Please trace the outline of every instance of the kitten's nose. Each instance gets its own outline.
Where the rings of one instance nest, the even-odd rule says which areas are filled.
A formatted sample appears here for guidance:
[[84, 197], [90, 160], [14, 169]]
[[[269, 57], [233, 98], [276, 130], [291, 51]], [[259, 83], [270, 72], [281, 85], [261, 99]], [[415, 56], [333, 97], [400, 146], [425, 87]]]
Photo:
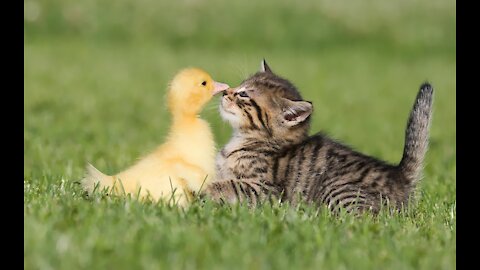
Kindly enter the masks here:
[[229, 88], [224, 91], [223, 92], [223, 96], [231, 94], [229, 95], [232, 95], [234, 93], [235, 89], [236, 88]]

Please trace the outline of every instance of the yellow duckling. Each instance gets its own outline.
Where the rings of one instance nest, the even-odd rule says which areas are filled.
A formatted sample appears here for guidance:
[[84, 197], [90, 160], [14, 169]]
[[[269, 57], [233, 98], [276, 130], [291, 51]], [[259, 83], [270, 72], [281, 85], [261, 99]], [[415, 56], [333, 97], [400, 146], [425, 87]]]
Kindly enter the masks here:
[[214, 179], [215, 167], [215, 145], [213, 135], [207, 122], [199, 118], [199, 114], [206, 103], [211, 99], [213, 95], [229, 88], [228, 85], [214, 81], [209, 74], [199, 68], [188, 68], [179, 72], [171, 82], [168, 94], [168, 107], [173, 119], [167, 140], [154, 151], [141, 159], [134, 165], [124, 171], [113, 176], [105, 175], [90, 164], [87, 165], [86, 177], [80, 182], [84, 188], [90, 195], [97, 184], [100, 189], [109, 188], [116, 194], [130, 194], [135, 197], [138, 193], [142, 199], [149, 195], [153, 200], [164, 199], [181, 206], [186, 206], [193, 191], [197, 192]]

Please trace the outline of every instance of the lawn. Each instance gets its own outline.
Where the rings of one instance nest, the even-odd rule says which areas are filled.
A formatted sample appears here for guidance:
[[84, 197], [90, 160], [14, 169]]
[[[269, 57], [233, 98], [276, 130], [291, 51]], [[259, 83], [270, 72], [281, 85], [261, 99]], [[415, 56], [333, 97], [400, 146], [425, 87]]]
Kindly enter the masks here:
[[[456, 82], [455, 1], [364, 1], [357, 3], [338, 1], [305, 1], [298, 3], [269, 0], [254, 5], [244, 1], [124, 1], [24, 0], [24, 269], [456, 269]], [[244, 206], [220, 207], [210, 203], [194, 205], [186, 210], [153, 203], [141, 203], [129, 198], [106, 198], [99, 195], [88, 201], [74, 182], [82, 178], [85, 164], [89, 161], [102, 171], [113, 175], [162, 142], [170, 122], [164, 100], [167, 83], [179, 69], [188, 66], [198, 66], [210, 72], [215, 79], [234, 86], [258, 69], [263, 56], [275, 72], [291, 80], [314, 106], [312, 133], [323, 131], [365, 153], [396, 163], [401, 159], [406, 121], [420, 84], [426, 80], [434, 84], [435, 94], [430, 148], [427, 154], [423, 179], [419, 184], [415, 203], [404, 213], [390, 214], [385, 211], [375, 218], [369, 215], [356, 218], [348, 215], [333, 216], [323, 209], [270, 205], [250, 210]], [[216, 97], [201, 115], [210, 122], [219, 148], [228, 141], [232, 129], [218, 116]]]

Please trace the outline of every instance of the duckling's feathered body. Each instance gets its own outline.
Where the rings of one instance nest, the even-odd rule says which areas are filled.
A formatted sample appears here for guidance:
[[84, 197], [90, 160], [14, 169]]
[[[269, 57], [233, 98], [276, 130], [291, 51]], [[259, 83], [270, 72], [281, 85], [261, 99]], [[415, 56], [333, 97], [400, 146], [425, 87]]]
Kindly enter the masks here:
[[95, 184], [99, 182], [99, 188], [112, 188], [116, 194], [126, 194], [139, 195], [142, 199], [148, 195], [154, 200], [163, 199], [168, 200], [172, 199], [175, 203], [182, 206], [186, 205], [192, 192], [198, 192], [204, 186], [214, 179], [215, 169], [215, 147], [214, 138], [208, 123], [197, 116], [205, 104], [211, 99], [212, 95], [229, 87], [226, 85], [213, 81], [209, 75], [200, 69], [187, 69], [180, 72], [171, 82], [168, 100], [170, 110], [173, 118], [170, 130], [166, 141], [151, 153], [140, 159], [137, 163], [126, 170], [113, 176], [109, 176], [102, 173], [89, 164], [87, 168], [87, 175], [82, 181], [82, 185], [90, 193], [94, 190]]

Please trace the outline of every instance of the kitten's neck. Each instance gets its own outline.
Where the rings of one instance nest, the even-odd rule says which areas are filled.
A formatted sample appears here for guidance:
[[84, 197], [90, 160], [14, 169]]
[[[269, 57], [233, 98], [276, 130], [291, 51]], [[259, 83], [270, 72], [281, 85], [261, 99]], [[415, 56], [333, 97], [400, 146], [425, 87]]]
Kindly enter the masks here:
[[267, 135], [264, 131], [250, 130], [246, 131], [240, 130], [234, 130], [234, 133], [232, 137], [231, 141], [240, 142], [244, 144], [269, 145], [279, 149], [300, 143], [308, 138], [308, 134], [304, 133], [293, 132], [282, 136], [277, 136]]

